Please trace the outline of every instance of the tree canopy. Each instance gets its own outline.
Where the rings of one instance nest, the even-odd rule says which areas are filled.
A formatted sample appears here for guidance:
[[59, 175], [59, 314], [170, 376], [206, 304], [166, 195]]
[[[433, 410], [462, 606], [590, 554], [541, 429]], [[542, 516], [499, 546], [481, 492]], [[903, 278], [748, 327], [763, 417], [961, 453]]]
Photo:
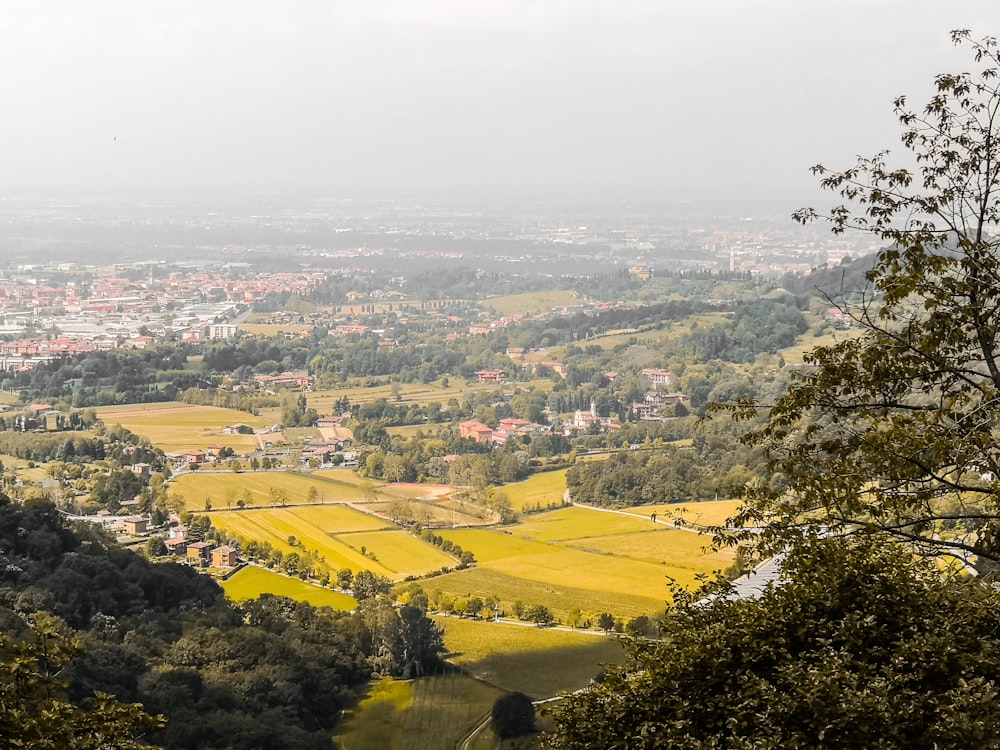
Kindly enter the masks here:
[[972, 40], [968, 31], [955, 31], [953, 42], [970, 47], [979, 72], [937, 75], [935, 94], [922, 110], [912, 110], [903, 96], [894, 101], [906, 155], [912, 166], [891, 167], [887, 150], [839, 172], [814, 166], [824, 188], [837, 192], [845, 201], [824, 215], [807, 208], [794, 214], [801, 223], [825, 217], [835, 233], [861, 230], [885, 243], [867, 274], [867, 286], [852, 296], [841, 290], [830, 296], [855, 322], [862, 333], [813, 350], [784, 396], [772, 404], [766, 424], [750, 432], [745, 441], [766, 448], [771, 472], [789, 478], [788, 487], [758, 483], [744, 490], [747, 503], [740, 522], [768, 528], [764, 538], [780, 548], [797, 528], [816, 524], [853, 531], [878, 530], [915, 543], [931, 554], [945, 549], [973, 561], [1000, 559], [1000, 448], [997, 441], [1000, 412], [1000, 364], [996, 340], [1000, 325], [1000, 240], [995, 233], [1000, 215], [1000, 60], [995, 39]]
[[547, 738], [548, 746], [564, 750], [598, 748], [872, 748], [1000, 747], [1000, 693], [994, 679], [1000, 664], [997, 651], [1000, 616], [998, 592], [980, 579], [946, 580], [930, 562], [913, 556], [910, 548], [872, 535], [852, 544], [841, 538], [808, 539], [788, 555], [785, 584], [769, 588], [759, 599], [738, 599], [724, 589], [708, 602], [675, 590], [675, 606], [663, 623], [661, 641], [630, 641], [626, 665], [610, 669], [602, 682], [553, 705], [557, 731]]

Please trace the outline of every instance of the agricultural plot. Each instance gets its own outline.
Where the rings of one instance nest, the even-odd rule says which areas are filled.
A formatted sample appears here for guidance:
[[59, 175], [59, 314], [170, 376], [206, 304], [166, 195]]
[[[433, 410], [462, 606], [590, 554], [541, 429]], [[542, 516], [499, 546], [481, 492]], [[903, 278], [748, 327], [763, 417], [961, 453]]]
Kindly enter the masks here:
[[571, 290], [552, 290], [550, 291], [528, 292], [487, 298], [480, 304], [484, 307], [490, 308], [503, 315], [525, 315], [550, 311], [554, 308], [578, 305], [583, 301]]
[[[211, 517], [213, 525], [222, 531], [235, 536], [267, 543], [286, 554], [301, 551], [289, 543], [291, 536], [308, 551], [317, 553], [323, 558], [330, 569], [350, 568], [355, 571], [365, 569], [392, 578], [393, 571], [363, 555], [359, 551], [344, 543], [337, 537], [337, 533], [346, 530], [336, 523], [344, 509], [330, 506], [329, 510], [337, 512], [338, 516], [328, 522], [314, 519], [311, 523], [296, 515], [292, 509], [261, 510], [215, 513]], [[360, 518], [355, 526], [366, 523], [361, 519], [368, 519], [372, 522], [381, 523], [379, 519], [354, 511]], [[431, 571], [442, 566], [438, 565], [427, 568]]]
[[653, 525], [647, 518], [644, 522], [637, 517], [577, 506], [531, 516], [525, 518], [512, 530], [518, 535], [544, 541], [564, 541], [650, 530]]
[[649, 505], [623, 508], [623, 512], [647, 518], [654, 512], [663, 520], [677, 518], [688, 524], [704, 527], [719, 526], [725, 523], [726, 519], [736, 512], [740, 504], [739, 500], [719, 500], [699, 502]]
[[390, 531], [364, 532], [336, 535], [338, 540], [388, 570], [390, 578], [399, 579], [407, 576], [424, 574], [428, 571], [457, 565], [457, 560], [434, 546], [420, 540], [402, 529]]
[[695, 586], [698, 574], [724, 569], [732, 561], [733, 552], [706, 553], [703, 549], [709, 538], [664, 526], [654, 527], [647, 517], [573, 507], [531, 516], [520, 524], [500, 529], [443, 530], [439, 534], [475, 554], [478, 564], [475, 571], [460, 571], [428, 581], [426, 586], [457, 597], [498, 595], [509, 612], [517, 599], [530, 604], [546, 604], [560, 619], [575, 605], [593, 612], [607, 611], [628, 617], [660, 611], [669, 595], [668, 578], [686, 587]]
[[342, 611], [352, 611], [357, 605], [357, 601], [351, 596], [285, 576], [254, 566], [246, 566], [222, 583], [222, 587], [229, 598], [238, 601], [253, 599], [264, 593], [269, 593], [317, 606], [323, 606]]
[[443, 628], [445, 644], [448, 650], [445, 658], [474, 676], [509, 691], [520, 691], [537, 700], [582, 688], [599, 672], [603, 664], [620, 663], [625, 656], [619, 641], [590, 631], [570, 632], [560, 630], [448, 617], [436, 617], [435, 621]]
[[97, 409], [97, 415], [108, 426], [119, 424], [137, 434], [148, 438], [153, 445], [168, 453], [178, 453], [195, 449], [203, 450], [211, 445], [225, 445], [240, 453], [258, 448], [258, 438], [253, 435], [223, 435], [223, 427], [243, 423], [255, 428], [262, 428], [268, 426], [262, 419], [242, 411], [174, 402], [162, 403], [104, 407]]
[[284, 334], [291, 334], [297, 336], [307, 334], [312, 330], [312, 326], [302, 325], [291, 325], [260, 323], [241, 323], [237, 326], [239, 331], [251, 336], [270, 337], [278, 336]]
[[491, 595], [499, 597], [501, 612], [512, 613], [516, 602], [522, 602], [529, 605], [542, 604], [549, 608], [557, 620], [564, 621], [570, 610], [578, 606], [585, 615], [593, 617], [605, 611], [625, 619], [642, 615], [658, 614], [665, 609], [668, 594], [664, 577], [662, 586], [652, 588], [647, 595], [632, 593], [625, 581], [614, 591], [600, 591], [588, 587], [588, 570], [577, 571], [577, 586], [559, 586], [533, 578], [510, 575], [485, 565], [437, 576], [421, 583], [428, 593], [439, 592], [457, 598], [476, 596], [483, 598]]
[[240, 500], [247, 507], [271, 507], [282, 502], [288, 505], [312, 503], [323, 504], [363, 501], [365, 494], [360, 481], [351, 471], [341, 470], [306, 472], [250, 472], [200, 471], [180, 475], [170, 483], [171, 491], [184, 498], [186, 508], [193, 511], [204, 511], [206, 497], [215, 510], [235, 508]]
[[459, 741], [488, 714], [494, 702], [502, 693], [499, 689], [456, 672], [408, 681], [384, 680], [374, 684], [367, 695], [346, 717], [338, 728], [337, 745], [348, 750], [363, 748], [391, 748], [395, 750], [453, 750]]
[[566, 486], [566, 470], [535, 473], [527, 479], [520, 482], [504, 485], [502, 491], [507, 497], [512, 507], [518, 512], [522, 512], [526, 509], [545, 508], [562, 504]]
[[682, 530], [661, 527], [639, 532], [573, 540], [566, 542], [571, 546], [589, 551], [618, 556], [683, 569], [688, 568], [698, 572], [706, 572], [706, 565], [721, 571], [733, 562], [735, 551], [728, 549], [716, 552], [707, 551], [706, 547], [711, 543], [711, 537]]

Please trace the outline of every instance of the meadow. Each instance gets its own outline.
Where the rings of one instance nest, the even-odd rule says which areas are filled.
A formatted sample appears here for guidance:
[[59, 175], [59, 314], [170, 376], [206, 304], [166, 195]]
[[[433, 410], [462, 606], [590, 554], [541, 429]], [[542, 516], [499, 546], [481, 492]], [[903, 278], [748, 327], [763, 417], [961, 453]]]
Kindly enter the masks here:
[[[184, 498], [186, 509], [199, 512], [204, 511], [206, 497], [214, 510], [235, 508], [241, 499], [245, 506], [271, 507], [281, 500], [290, 505], [307, 503], [322, 504], [364, 501], [369, 493], [381, 494], [375, 486], [368, 486], [349, 469], [335, 469], [310, 472], [278, 471], [253, 472], [212, 471], [202, 470], [178, 475], [168, 484], [173, 493]], [[314, 501], [310, 501], [311, 490], [315, 490]]]
[[264, 420], [242, 411], [174, 402], [147, 404], [101, 407], [96, 410], [97, 416], [109, 427], [118, 424], [139, 435], [147, 437], [153, 445], [168, 453], [180, 453], [198, 449], [202, 450], [212, 445], [224, 445], [232, 448], [237, 452], [245, 452], [259, 448], [258, 436], [252, 435], [223, 435], [223, 427], [243, 423], [255, 428], [263, 428], [267, 426]]
[[708, 537], [662, 525], [654, 526], [647, 517], [580, 507], [571, 507], [528, 516], [519, 523], [504, 528], [443, 530], [439, 534], [475, 554], [478, 563], [475, 569], [454, 572], [428, 580], [424, 589], [458, 597], [495, 595], [501, 599], [502, 607], [510, 613], [516, 601], [547, 606], [562, 621], [574, 606], [594, 615], [606, 610], [622, 618], [661, 612], [669, 595], [668, 578], [687, 588], [696, 584], [698, 575], [726, 568], [733, 558], [733, 551], [705, 552]]
[[345, 750], [367, 750], [371, 748], [382, 748], [396, 750], [452, 750], [490, 711], [494, 702], [503, 694], [500, 689], [457, 672], [406, 681], [385, 679], [373, 684], [367, 693], [338, 726], [337, 745]]
[[255, 598], [264, 593], [268, 593], [289, 598], [316, 606], [324, 606], [341, 611], [351, 611], [357, 607], [357, 601], [351, 596], [254, 566], [246, 566], [221, 583], [223, 589], [229, 598], [235, 601], [242, 601]]
[[434, 617], [435, 621], [443, 628], [447, 661], [460, 667], [471, 675], [495, 685], [506, 691], [518, 691], [539, 699], [582, 688], [600, 671], [602, 664], [622, 662], [624, 654], [621, 644], [614, 638], [592, 631], [571, 632], [561, 629], [552, 629], [454, 617]]
[[623, 512], [649, 518], [652, 513], [657, 513], [661, 520], [678, 519], [689, 525], [703, 527], [721, 526], [731, 516], [736, 512], [740, 504], [739, 500], [717, 500], [711, 501], [684, 503], [651, 505], [623, 508]]
[[549, 291], [528, 292], [487, 298], [480, 304], [486, 308], [490, 308], [502, 315], [526, 315], [547, 312], [555, 308], [578, 305], [583, 302], [575, 293], [569, 290], [553, 290]]
[[566, 488], [566, 469], [562, 470], [537, 473], [520, 482], [504, 485], [501, 490], [506, 496], [512, 507], [518, 512], [522, 512], [526, 509], [544, 508], [561, 505]]

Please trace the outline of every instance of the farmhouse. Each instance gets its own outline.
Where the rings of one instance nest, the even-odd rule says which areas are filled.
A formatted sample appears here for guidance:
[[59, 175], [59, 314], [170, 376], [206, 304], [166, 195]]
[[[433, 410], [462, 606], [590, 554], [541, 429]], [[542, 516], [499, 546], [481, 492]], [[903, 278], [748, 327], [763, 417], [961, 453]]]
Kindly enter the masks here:
[[480, 443], [492, 442], [493, 433], [492, 429], [483, 423], [476, 421], [466, 421], [459, 424], [461, 438], [471, 438]]
[[164, 543], [168, 551], [171, 555], [180, 556], [185, 555], [188, 541], [182, 536], [165, 539]]
[[208, 565], [211, 559], [211, 545], [207, 542], [197, 542], [189, 543], [186, 548], [186, 558], [189, 563], [200, 566], [204, 566]]
[[123, 523], [125, 532], [126, 533], [132, 536], [137, 536], [147, 533], [148, 519], [141, 516], [130, 516], [125, 518]]
[[652, 368], [646, 368], [641, 371], [641, 374], [647, 377], [651, 385], [655, 388], [659, 386], [669, 386], [672, 381], [672, 374], [668, 371]]
[[221, 568], [233, 567], [237, 564], [236, 555], [236, 549], [228, 545], [224, 545], [213, 549], [211, 555], [212, 567]]
[[507, 376], [506, 371], [500, 369], [496, 370], [486, 370], [478, 371], [475, 373], [480, 383], [494, 382], [501, 382], [505, 380]]

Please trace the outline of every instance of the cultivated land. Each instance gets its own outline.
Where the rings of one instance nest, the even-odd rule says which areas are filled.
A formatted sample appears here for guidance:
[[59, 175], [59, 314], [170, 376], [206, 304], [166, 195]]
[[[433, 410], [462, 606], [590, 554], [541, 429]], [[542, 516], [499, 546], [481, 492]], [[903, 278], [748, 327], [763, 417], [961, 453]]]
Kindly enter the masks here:
[[497, 688], [457, 672], [409, 681], [384, 680], [374, 684], [362, 700], [338, 726], [337, 744], [346, 750], [361, 750], [372, 748], [399, 750], [453, 750], [466, 733], [488, 714], [495, 700], [504, 693]]
[[693, 586], [699, 574], [723, 569], [734, 559], [732, 550], [710, 553], [702, 549], [711, 540], [707, 537], [661, 525], [655, 526], [646, 518], [579, 507], [572, 507], [533, 515], [518, 524], [500, 529], [472, 529], [442, 530], [441, 535], [476, 555], [477, 567], [429, 579], [424, 588], [458, 597], [495, 595], [501, 599], [501, 607], [510, 613], [516, 601], [546, 605], [562, 621], [574, 606], [594, 615], [606, 610], [622, 618], [657, 613], [663, 609], [668, 595], [668, 578], [684, 586]]
[[739, 500], [718, 500], [701, 502], [651, 505], [623, 508], [623, 512], [649, 518], [654, 511], [662, 521], [677, 519], [691, 525], [702, 527], [720, 526], [737, 511], [740, 505]]
[[621, 662], [624, 655], [621, 645], [615, 638], [589, 632], [571, 632], [561, 629], [540, 629], [535, 627], [448, 617], [435, 617], [435, 621], [444, 628], [448, 661], [461, 667], [470, 674], [508, 691], [521, 691], [537, 700], [584, 687], [600, 670], [602, 664]]
[[566, 488], [566, 470], [535, 473], [524, 481], [505, 485], [500, 490], [506, 495], [512, 507], [519, 512], [529, 509], [544, 508], [561, 505]]
[[255, 566], [246, 566], [221, 583], [228, 597], [236, 601], [242, 601], [255, 598], [265, 593], [286, 597], [316, 606], [323, 606], [342, 611], [352, 611], [357, 605], [357, 601], [351, 596], [269, 571]]
[[[270, 508], [283, 501], [289, 505], [307, 504], [360, 503], [366, 499], [366, 492], [375, 492], [377, 496], [383, 495], [377, 487], [366, 488], [363, 481], [349, 469], [333, 469], [309, 472], [267, 471], [255, 472], [209, 471], [203, 470], [179, 475], [170, 482], [171, 492], [184, 498], [187, 509], [199, 512], [205, 511], [205, 498], [209, 499], [214, 510], [236, 508], [238, 501], [243, 500], [244, 505]], [[315, 488], [315, 501], [310, 501], [310, 492]]]
[[317, 553], [332, 571], [347, 567], [355, 571], [366, 569], [395, 580], [427, 573], [458, 564], [455, 558], [384, 520], [344, 506], [330, 505], [213, 513], [210, 518], [216, 528], [238, 537], [266, 542], [285, 553], [301, 551], [287, 541], [292, 537], [307, 551]]
[[118, 424], [139, 435], [147, 437], [153, 445], [167, 453], [179, 453], [198, 449], [202, 450], [212, 445], [223, 445], [232, 448], [238, 453], [256, 450], [259, 446], [258, 437], [253, 435], [223, 435], [223, 427], [243, 423], [255, 428], [263, 428], [267, 426], [264, 420], [242, 411], [174, 402], [161, 403], [104, 407], [97, 409], [97, 415], [108, 427]]
[[569, 290], [554, 290], [541, 292], [531, 292], [493, 297], [483, 300], [480, 306], [492, 309], [502, 315], [526, 315], [547, 312], [555, 308], [578, 305], [583, 301], [573, 292]]

